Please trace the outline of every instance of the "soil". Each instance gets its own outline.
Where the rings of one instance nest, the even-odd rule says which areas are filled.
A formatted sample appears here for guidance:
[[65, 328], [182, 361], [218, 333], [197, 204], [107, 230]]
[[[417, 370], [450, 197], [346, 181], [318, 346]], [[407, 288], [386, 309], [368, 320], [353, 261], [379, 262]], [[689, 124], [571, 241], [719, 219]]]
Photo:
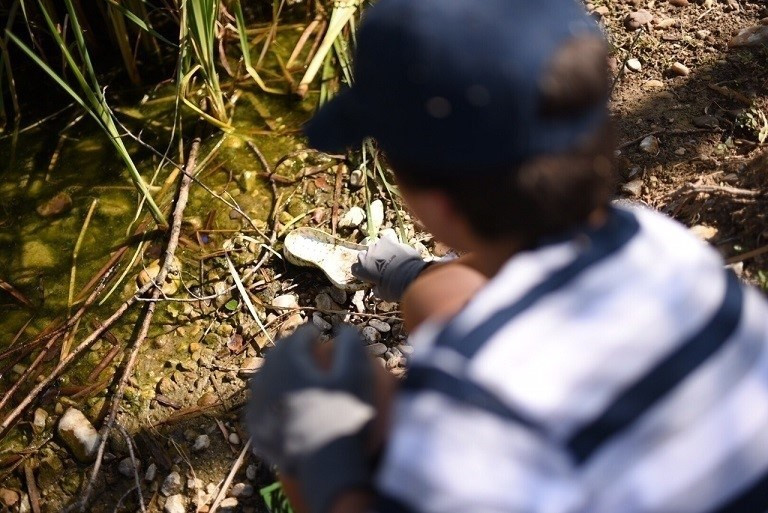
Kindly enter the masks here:
[[[768, 251], [752, 256], [768, 244], [765, 217], [768, 212], [768, 157], [760, 130], [768, 130], [768, 49], [728, 49], [732, 34], [768, 16], [768, 4], [755, 1], [692, 2], [659, 0], [595, 0], [587, 6], [605, 27], [612, 49], [611, 60], [615, 81], [611, 104], [618, 145], [619, 195], [664, 211], [692, 227], [721, 251], [745, 279], [764, 287], [768, 282]], [[320, 271], [293, 266], [273, 257], [264, 268], [256, 265], [264, 250], [251, 239], [242, 237], [201, 239], [194, 222], [182, 234], [210, 253], [228, 243], [234, 264], [253, 296], [259, 323], [237, 294], [223, 254], [213, 255], [203, 269], [183, 272], [198, 294], [217, 296], [200, 302], [163, 302], [155, 330], [134, 376], [119, 422], [129, 430], [140, 468], [136, 473], [119, 471], [129, 454], [126, 439], [117, 431], [112, 435], [91, 512], [136, 511], [135, 477], [139, 479], [148, 511], [162, 511], [165, 500], [161, 484], [172, 471], [180, 473], [189, 511], [207, 512], [217, 490], [230, 472], [248, 437], [240, 421], [247, 396], [247, 369], [259, 369], [263, 348], [269, 345], [259, 321], [272, 337], [287, 333], [298, 324], [315, 318], [318, 325], [348, 322], [367, 328], [371, 350], [385, 367], [402, 376], [408, 349], [396, 305], [379, 301], [368, 294], [341, 294], [331, 289]], [[406, 232], [408, 241], [422, 243], [424, 250], [440, 257], [447, 249], [414, 226], [373, 168], [368, 176], [376, 179], [369, 198], [348, 169], [333, 167], [293, 184], [276, 184], [277, 195], [284, 200], [272, 227], [279, 231], [304, 224], [331, 232], [341, 214], [378, 198], [385, 203], [384, 227]], [[76, 463], [59, 439], [30, 438], [30, 445], [47, 442], [34, 461], [42, 511], [57, 511], [74, 498], [90, 474], [89, 467]], [[231, 482], [250, 495], [237, 497], [237, 504], [219, 511], [268, 511], [258, 491], [276, 480], [270, 469], [245, 450], [245, 459]], [[0, 478], [0, 487], [30, 500], [23, 471]], [[92, 420], [103, 417], [105, 398], [97, 398], [77, 404]], [[626, 18], [644, 8], [654, 19], [640, 30], [627, 29]], [[340, 236], [357, 243], [366, 236], [364, 226], [337, 230]], [[275, 297], [295, 293], [299, 309], [271, 306]], [[233, 210], [228, 217], [238, 228], [249, 228], [241, 213]], [[684, 76], [672, 70], [678, 62], [691, 72]], [[298, 164], [292, 168], [305, 169], [317, 163]], [[145, 474], [152, 464], [157, 469], [155, 476]], [[182, 254], [184, 264], [198, 259]], [[209, 445], [198, 441], [207, 434]], [[9, 511], [25, 511], [16, 504]], [[237, 201], [248, 200], [244, 191]]]

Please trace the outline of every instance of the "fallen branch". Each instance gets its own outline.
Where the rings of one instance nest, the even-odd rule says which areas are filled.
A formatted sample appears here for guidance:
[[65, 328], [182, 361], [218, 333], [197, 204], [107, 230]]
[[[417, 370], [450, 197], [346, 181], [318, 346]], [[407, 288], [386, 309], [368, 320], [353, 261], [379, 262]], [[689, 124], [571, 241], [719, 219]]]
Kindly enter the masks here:
[[[101, 466], [107, 441], [116, 420], [118, 408], [121, 403], [129, 380], [133, 373], [137, 357], [149, 330], [157, 303], [149, 302], [145, 308], [141, 324], [119, 382], [117, 390], [112, 399], [107, 419], [100, 432], [101, 441], [97, 451], [96, 460], [88, 482], [80, 500], [67, 510], [79, 510], [83, 512], [87, 509]], [[200, 146], [201, 140], [199, 134], [192, 142], [186, 166], [181, 178], [176, 201], [172, 215], [170, 230], [161, 268], [154, 280], [155, 285], [151, 294], [153, 298], [158, 298], [161, 294], [161, 285], [164, 281], [170, 269], [178, 245], [184, 211], [188, 200], [189, 192]]]

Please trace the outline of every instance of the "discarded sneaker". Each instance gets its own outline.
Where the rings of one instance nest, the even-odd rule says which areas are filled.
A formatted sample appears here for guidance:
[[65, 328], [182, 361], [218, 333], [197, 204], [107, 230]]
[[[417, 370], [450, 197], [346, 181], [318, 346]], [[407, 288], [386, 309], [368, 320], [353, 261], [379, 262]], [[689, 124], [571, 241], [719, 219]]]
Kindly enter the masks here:
[[352, 276], [351, 267], [357, 260], [358, 253], [366, 248], [366, 246], [348, 242], [316, 229], [303, 227], [290, 232], [286, 237], [284, 243], [284, 253], [286, 260], [295, 265], [299, 266], [320, 268], [335, 287], [345, 290], [360, 290], [369, 286]]

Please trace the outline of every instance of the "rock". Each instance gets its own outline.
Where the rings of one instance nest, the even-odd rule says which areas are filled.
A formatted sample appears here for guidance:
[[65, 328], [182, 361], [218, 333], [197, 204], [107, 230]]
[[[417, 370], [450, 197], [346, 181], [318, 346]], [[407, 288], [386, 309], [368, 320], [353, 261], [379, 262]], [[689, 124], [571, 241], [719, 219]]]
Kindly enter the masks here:
[[729, 41], [728, 46], [733, 48], [736, 47], [751, 47], [768, 46], [768, 23], [765, 23], [749, 27], [741, 30]]
[[334, 287], [328, 287], [327, 291], [330, 297], [337, 303], [341, 305], [347, 302], [347, 294], [344, 290]]
[[197, 478], [188, 478], [187, 481], [186, 486], [188, 490], [198, 490], [202, 489], [203, 485], [203, 481], [201, 479]]
[[289, 335], [295, 331], [298, 327], [304, 324], [304, 319], [298, 311], [293, 313], [281, 324], [277, 335], [281, 338]]
[[714, 129], [719, 127], [719, 120], [717, 117], [709, 115], [704, 115], [696, 117], [692, 121], [693, 125], [698, 128], [710, 129]]
[[610, 12], [609, 8], [606, 6], [599, 6], [593, 10], [594, 13], [599, 15], [599, 16], [603, 17], [609, 14]]
[[631, 71], [637, 72], [641, 71], [642, 67], [641, 63], [638, 59], [634, 58], [630, 58], [632, 59], [628, 59], [626, 63], [626, 67]]
[[641, 150], [647, 153], [654, 155], [659, 152], [660, 146], [658, 138], [652, 135], [649, 135], [642, 140], [639, 145]]
[[325, 320], [319, 312], [314, 312], [312, 317], [312, 321], [315, 326], [322, 331], [328, 331], [332, 329], [332, 324]]
[[126, 457], [121, 460], [118, 464], [118, 470], [120, 474], [128, 478], [133, 478], [139, 472], [141, 464], [137, 459], [136, 462], [136, 467], [130, 457]]
[[264, 365], [264, 358], [260, 357], [249, 357], [244, 359], [238, 371], [238, 376], [245, 378], [249, 378]]
[[718, 234], [718, 228], [712, 227], [705, 225], [695, 225], [688, 230], [697, 237], [702, 240], [708, 242], [712, 241]]
[[[181, 283], [181, 262], [178, 258], [173, 256], [166, 277], [161, 287], [162, 292], [167, 295], [174, 295], [178, 290]], [[157, 259], [153, 261], [137, 275], [136, 281], [139, 288], [143, 287], [155, 279], [158, 275], [161, 269], [160, 259]]]
[[232, 509], [232, 510], [238, 506], [238, 501], [236, 498], [232, 497], [228, 497], [220, 502], [219, 507], [222, 509]]
[[358, 188], [362, 187], [363, 183], [363, 171], [359, 169], [355, 169], [350, 173], [349, 182], [351, 188]]
[[48, 418], [48, 414], [45, 410], [41, 408], [37, 408], [34, 412], [33, 423], [33, 430], [38, 434], [42, 433], [46, 427], [46, 422]]
[[412, 346], [407, 344], [402, 344], [398, 346], [398, 348], [402, 354], [407, 355], [408, 355], [412, 354], [414, 350]]
[[666, 19], [659, 20], [656, 24], [656, 28], [661, 29], [665, 29], [673, 27], [679, 25], [679, 21], [675, 18], [664, 18]]
[[254, 489], [252, 485], [245, 483], [240, 482], [235, 484], [230, 491], [230, 495], [233, 497], [250, 497], [254, 494]]
[[167, 497], [175, 495], [180, 493], [183, 489], [182, 485], [182, 481], [181, 477], [179, 473], [174, 471], [169, 474], [165, 479], [162, 484], [160, 490], [161, 494]]
[[364, 210], [360, 207], [354, 206], [344, 213], [339, 220], [338, 225], [339, 228], [355, 228], [360, 226], [366, 218], [366, 214]]
[[647, 81], [643, 84], [643, 88], [648, 90], [653, 89], [657, 89], [662, 88], [664, 87], [664, 83], [662, 81], [653, 79]]
[[17, 504], [18, 504], [20, 499], [19, 495], [16, 491], [5, 488], [0, 488], [0, 503], [7, 508], [7, 511], [12, 511]]
[[636, 30], [650, 23], [653, 19], [653, 15], [649, 12], [643, 9], [628, 14], [624, 21], [625, 27], [629, 30]]
[[369, 320], [368, 325], [374, 328], [378, 331], [382, 333], [386, 333], [391, 330], [391, 326], [386, 322], [382, 320], [376, 318]]
[[197, 402], [197, 405], [203, 407], [211, 406], [219, 402], [217, 396], [211, 392], [207, 392], [200, 397]]
[[679, 147], [681, 148], [678, 148], [674, 151], [675, 155], [679, 156], [683, 156], [685, 155], [687, 150], [683, 147]]
[[237, 433], [233, 432], [229, 434], [228, 439], [229, 443], [235, 445], [239, 445], [241, 441], [240, 442], [240, 438]]
[[384, 206], [381, 200], [377, 199], [370, 203], [370, 213], [371, 217], [370, 222], [371, 226], [371, 230], [373, 233], [377, 233], [383, 224], [385, 215], [384, 214]]
[[670, 4], [676, 7], [684, 7], [690, 4], [688, 0], [669, 0]]
[[295, 294], [286, 294], [275, 297], [271, 302], [271, 306], [277, 309], [294, 309], [299, 307], [298, 299]]
[[382, 343], [374, 343], [365, 347], [372, 356], [380, 356], [386, 353], [388, 349], [386, 345]]
[[156, 389], [159, 394], [167, 396], [173, 393], [177, 388], [177, 386], [168, 376], [161, 378], [157, 385]]
[[65, 192], [61, 192], [47, 201], [39, 205], [36, 210], [39, 215], [43, 217], [50, 217], [68, 212], [72, 209], [72, 198]]
[[214, 305], [218, 308], [223, 306], [230, 301], [229, 286], [225, 283], [227, 282], [219, 281], [213, 284], [214, 293], [216, 296], [214, 300]]
[[676, 62], [671, 66], [670, 71], [671, 73], [680, 76], [688, 76], [691, 72], [689, 68], [680, 62]]
[[621, 187], [622, 191], [634, 197], [639, 197], [642, 192], [643, 181], [641, 179], [637, 179], [630, 182], [626, 183]]
[[210, 443], [210, 438], [207, 434], [202, 434], [196, 438], [192, 449], [197, 452], [202, 451], [210, 447], [211, 441]]
[[370, 326], [365, 326], [361, 331], [363, 338], [369, 343], [375, 343], [380, 341], [381, 337], [381, 333], [376, 329]]
[[179, 494], [175, 494], [167, 497], [164, 507], [164, 513], [185, 513], [186, 511], [187, 500], [183, 495]]
[[155, 463], [151, 463], [147, 468], [147, 469], [144, 476], [144, 480], [148, 482], [152, 482], [155, 480], [157, 473], [157, 467]]
[[74, 408], [69, 408], [64, 414], [60, 420], [58, 426], [58, 434], [69, 448], [77, 459], [83, 462], [91, 462], [95, 458], [96, 452], [101, 440], [99, 434], [87, 418], [78, 410]]
[[405, 359], [400, 355], [392, 355], [387, 358], [386, 365], [386, 369], [391, 370], [403, 366], [405, 363]]
[[257, 473], [257, 468], [255, 464], [249, 464], [247, 468], [246, 469], [246, 478], [252, 481], [256, 479]]
[[697, 30], [695, 34], [698, 39], [702, 40], [706, 39], [711, 35], [711, 31], [706, 29], [701, 29], [703, 30]]
[[332, 299], [328, 293], [320, 293], [315, 297], [314, 301], [315, 305], [319, 310], [326, 311], [338, 311], [342, 308]]

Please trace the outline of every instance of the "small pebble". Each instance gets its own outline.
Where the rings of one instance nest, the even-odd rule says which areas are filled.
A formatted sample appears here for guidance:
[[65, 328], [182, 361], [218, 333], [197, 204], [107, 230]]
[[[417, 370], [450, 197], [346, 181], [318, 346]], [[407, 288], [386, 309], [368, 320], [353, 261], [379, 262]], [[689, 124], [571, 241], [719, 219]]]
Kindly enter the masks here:
[[348, 211], [343, 214], [339, 220], [338, 225], [339, 228], [354, 228], [358, 227], [362, 224], [366, 217], [366, 212], [361, 208], [356, 206], [352, 206]]
[[[139, 470], [134, 466], [133, 462], [130, 457], [126, 457], [119, 462], [118, 467], [118, 471], [124, 476], [130, 478], [134, 477], [136, 472]], [[137, 459], [136, 466], [140, 468], [140, 463]]]
[[161, 494], [167, 497], [180, 493], [182, 490], [182, 482], [180, 474], [177, 472], [171, 472], [164, 480], [160, 489]]
[[691, 233], [700, 239], [707, 242], [711, 241], [716, 238], [718, 234], [718, 230], [717, 228], [705, 225], [695, 225], [689, 229], [690, 233]]
[[632, 59], [628, 59], [626, 63], [626, 67], [631, 71], [637, 72], [641, 71], [642, 67], [641, 63], [638, 59], [634, 58], [630, 58]]
[[322, 331], [328, 331], [332, 329], [332, 324], [325, 320], [319, 312], [314, 312], [312, 317], [312, 321], [315, 326]]
[[382, 320], [376, 318], [369, 320], [368, 325], [374, 328], [381, 333], [386, 333], [391, 330], [391, 326], [386, 322]]
[[688, 5], [690, 1], [686, 0], [669, 0], [669, 3], [674, 6], [679, 7], [684, 7]]
[[147, 469], [144, 476], [144, 480], [148, 482], [151, 482], [155, 480], [157, 472], [157, 467], [155, 463], [151, 463], [147, 468]]
[[186, 499], [183, 495], [175, 494], [167, 498], [164, 507], [164, 513], [186, 513]]
[[347, 302], [347, 295], [346, 291], [335, 287], [330, 287], [327, 289], [329, 295], [335, 302], [339, 304], [343, 304]]
[[202, 480], [198, 478], [189, 478], [187, 481], [187, 489], [190, 490], [198, 490], [202, 488], [203, 484]]
[[374, 343], [365, 347], [372, 356], [381, 356], [386, 353], [388, 349], [386, 345], [382, 343]]
[[363, 183], [363, 172], [359, 169], [354, 169], [350, 174], [349, 183], [352, 188], [357, 188], [362, 187]]
[[622, 191], [634, 197], [639, 197], [642, 192], [643, 181], [640, 179], [631, 181], [621, 186]]
[[640, 149], [645, 152], [651, 154], [657, 154], [659, 151], [659, 140], [655, 136], [651, 135], [644, 138], [640, 143]]
[[315, 297], [314, 302], [316, 307], [321, 310], [328, 311], [337, 311], [342, 309], [336, 302], [335, 303], [328, 293], [320, 293]]
[[198, 436], [195, 440], [193, 447], [193, 451], [201, 451], [206, 449], [210, 447], [211, 442], [209, 436], [205, 434]]
[[365, 326], [361, 331], [363, 338], [370, 343], [377, 343], [381, 338], [381, 333], [376, 329], [370, 326]]
[[235, 484], [230, 491], [230, 495], [233, 497], [250, 497], [254, 494], [254, 489], [252, 485], [245, 483], [240, 482]]
[[249, 464], [247, 468], [246, 469], [246, 478], [252, 481], [256, 479], [257, 472], [257, 468], [255, 464]]
[[642, 9], [631, 13], [627, 15], [624, 22], [627, 29], [631, 31], [636, 30], [650, 23], [653, 19], [653, 15], [647, 11]]
[[46, 425], [46, 421], [48, 417], [48, 413], [42, 408], [38, 408], [34, 410], [33, 424], [33, 428], [36, 433], [40, 433], [45, 430]]
[[220, 502], [220, 508], [224, 509], [225, 508], [236, 508], [238, 504], [238, 500], [236, 498], [232, 497], [228, 497]]
[[648, 89], [657, 89], [662, 88], [664, 87], [664, 83], [659, 80], [653, 79], [647, 81], [643, 84], [643, 88]]
[[270, 306], [280, 309], [290, 309], [299, 307], [298, 299], [296, 295], [292, 294], [286, 294], [275, 297], [272, 301]]
[[405, 355], [409, 355], [413, 353], [414, 350], [412, 346], [407, 344], [402, 344], [396, 347]]
[[370, 203], [371, 225], [372, 231], [376, 233], [382, 225], [384, 221], [384, 206], [381, 200], [377, 199]]
[[246, 378], [250, 377], [263, 366], [264, 362], [264, 358], [260, 357], [246, 357], [243, 361], [237, 374], [241, 377]]
[[674, 153], [679, 156], [684, 156], [686, 153], [686, 149], [682, 147], [676, 149]]
[[240, 443], [240, 439], [237, 433], [233, 432], [231, 434], [230, 432], [228, 439], [230, 444], [237, 445], [241, 444]]
[[680, 76], [688, 76], [691, 72], [689, 68], [680, 62], [676, 62], [671, 66], [670, 71], [674, 74]]

